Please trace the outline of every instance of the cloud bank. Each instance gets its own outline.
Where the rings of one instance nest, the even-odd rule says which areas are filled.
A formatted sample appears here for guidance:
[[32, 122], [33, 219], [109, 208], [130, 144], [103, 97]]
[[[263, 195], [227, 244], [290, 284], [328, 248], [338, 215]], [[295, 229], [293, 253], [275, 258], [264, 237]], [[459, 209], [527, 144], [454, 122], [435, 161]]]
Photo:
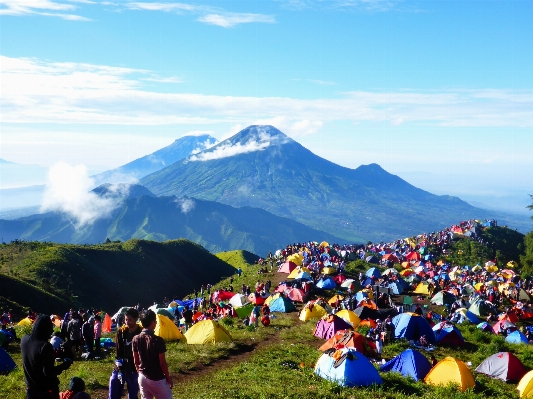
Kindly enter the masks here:
[[176, 200], [174, 201], [181, 210], [182, 213], [186, 214], [191, 211], [195, 209], [195, 207], [196, 203], [191, 199], [187, 198], [176, 198]]
[[128, 193], [130, 185], [126, 184], [110, 185], [107, 194], [101, 196], [91, 191], [94, 186], [94, 181], [88, 175], [87, 168], [83, 165], [72, 166], [63, 162], [60, 162], [50, 167], [41, 212], [52, 211], [64, 213], [73, 219], [73, 224], [77, 228], [92, 224], [98, 219], [108, 217], [119, 206], [123, 199]]
[[34, 15], [56, 17], [67, 20], [78, 21], [90, 21], [90, 19], [82, 16], [63, 12], [75, 11], [76, 6], [72, 4], [61, 3], [56, 1], [46, 0], [0, 0], [0, 15], [21, 16], [30, 15]]
[[395, 126], [401, 124], [470, 127], [533, 127], [533, 90], [497, 89], [447, 89], [427, 91], [406, 90], [390, 91], [358, 91], [339, 93], [336, 98], [301, 99], [286, 97], [223, 96], [179, 92], [161, 93], [148, 88], [142, 79], [154, 74], [150, 71], [110, 66], [73, 63], [54, 63], [33, 59], [0, 56], [2, 104], [1, 123], [64, 123], [156, 126], [184, 124], [194, 125], [251, 123], [255, 121], [282, 120], [289, 126], [308, 125], [310, 132], [329, 122], [340, 121], [385, 123]]

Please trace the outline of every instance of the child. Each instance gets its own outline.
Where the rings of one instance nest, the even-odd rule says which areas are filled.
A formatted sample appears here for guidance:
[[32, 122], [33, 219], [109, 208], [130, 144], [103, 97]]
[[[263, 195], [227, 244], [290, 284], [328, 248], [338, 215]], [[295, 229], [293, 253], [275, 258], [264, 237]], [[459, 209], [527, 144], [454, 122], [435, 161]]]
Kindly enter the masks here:
[[89, 394], [85, 392], [85, 383], [81, 378], [77, 377], [72, 377], [70, 381], [69, 388], [67, 391], [60, 393], [60, 399], [89, 399], [91, 398]]

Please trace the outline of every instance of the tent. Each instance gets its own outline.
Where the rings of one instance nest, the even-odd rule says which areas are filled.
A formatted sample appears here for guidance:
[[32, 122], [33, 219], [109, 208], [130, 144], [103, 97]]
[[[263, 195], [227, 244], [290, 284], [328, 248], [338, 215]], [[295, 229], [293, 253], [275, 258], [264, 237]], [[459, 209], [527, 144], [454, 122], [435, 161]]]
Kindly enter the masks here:
[[485, 317], [489, 315], [489, 313], [491, 313], [495, 316], [498, 312], [494, 305], [491, 302], [483, 300], [480, 300], [475, 302], [470, 306], [468, 310], [474, 314], [479, 317]]
[[374, 342], [370, 341], [364, 336], [354, 331], [346, 330], [341, 330], [336, 332], [334, 336], [326, 341], [319, 349], [321, 351], [325, 351], [331, 348], [334, 348], [338, 345], [349, 348], [355, 348], [359, 352], [363, 353], [366, 356], [375, 356], [375, 352], [376, 348]]
[[287, 257], [286, 260], [295, 264], [298, 266], [301, 266], [303, 262], [304, 258], [300, 253], [296, 253]]
[[356, 280], [351, 279], [347, 279], [341, 284], [341, 288], [345, 288], [348, 289], [353, 282], [354, 288], [353, 292], [356, 292], [362, 289], [362, 287], [360, 283]]
[[161, 337], [166, 341], [182, 340], [183, 336], [179, 329], [169, 318], [162, 314], [157, 314], [157, 324], [154, 331], [154, 334]]
[[338, 301], [342, 301], [344, 298], [344, 296], [340, 295], [336, 294], [338, 295], [335, 295], [328, 300], [328, 304], [333, 305]]
[[239, 308], [249, 303], [247, 296], [240, 293], [236, 293], [232, 298], [231, 297], [228, 303], [234, 308]]
[[395, 269], [393, 268], [388, 268], [381, 274], [384, 275], [397, 275], [402, 273], [406, 271], [405, 270], [400, 273]]
[[106, 313], [103, 320], [102, 327], [102, 332], [105, 333], [109, 333], [111, 332], [112, 322], [111, 317]]
[[316, 285], [317, 288], [324, 289], [335, 289], [337, 286], [336, 282], [331, 278], [329, 277], [325, 278], [323, 278], [318, 281]]
[[237, 314], [239, 318], [244, 318], [250, 315], [254, 307], [254, 305], [250, 303], [248, 303], [248, 304], [238, 308], [234, 308], [234, 309]]
[[34, 323], [33, 322], [30, 318], [27, 317], [21, 320], [16, 324], [19, 326], [30, 326]]
[[299, 274], [306, 275], [306, 278], [311, 279], [310, 272], [309, 268], [298, 266], [286, 277], [289, 279], [296, 279]]
[[283, 273], [289, 274], [298, 266], [293, 262], [286, 262], [282, 264], [278, 270], [278, 272]]
[[367, 263], [375, 264], [379, 264], [379, 260], [374, 256], [372, 254], [371, 256], [367, 256], [365, 259]]
[[424, 379], [431, 369], [432, 366], [428, 359], [418, 351], [412, 349], [408, 349], [403, 352], [380, 367], [380, 371], [385, 372], [390, 371], [399, 373], [406, 377], [411, 377], [416, 381]]
[[442, 360], [434, 367], [433, 367], [424, 380], [427, 384], [434, 385], [446, 385], [453, 383], [458, 385], [460, 391], [465, 391], [470, 388], [474, 388], [476, 384], [471, 371], [465, 363], [452, 357], [447, 357]]
[[166, 308], [158, 308], [160, 309], [156, 309], [155, 312], [157, 314], [162, 315], [173, 321], [175, 318], [174, 314], [173, 314]]
[[519, 395], [521, 399], [524, 398], [532, 398], [533, 396], [533, 370], [531, 370], [524, 375], [519, 382], [516, 389], [519, 391]]
[[265, 299], [265, 304], [270, 305], [270, 301], [271, 302], [276, 299], [283, 295], [283, 292], [288, 288], [285, 288], [282, 292], [278, 292], [274, 294], [269, 296], [269, 297]]
[[376, 267], [372, 267], [365, 272], [365, 276], [368, 277], [373, 277], [377, 279], [381, 277], [381, 272]]
[[313, 319], [319, 319], [327, 315], [328, 311], [321, 305], [317, 303], [313, 302], [308, 302], [301, 311], [299, 317], [300, 321], [305, 321]]
[[398, 295], [402, 294], [404, 292], [404, 288], [402, 284], [398, 281], [394, 281], [388, 285], [388, 289], [389, 288], [392, 290], [393, 294]]
[[247, 297], [250, 302], [254, 304], [261, 305], [265, 303], [265, 299], [267, 299], [259, 294], [260, 293], [253, 292]]
[[188, 344], [197, 344], [201, 345], [206, 344], [215, 344], [219, 342], [232, 342], [233, 340], [231, 336], [227, 330], [217, 322], [212, 320], [203, 320], [193, 325], [185, 334], [185, 337]]
[[501, 319], [493, 325], [493, 329], [496, 334], [500, 334], [503, 330], [504, 333], [507, 329], [511, 329], [513, 331], [517, 329], [515, 324], [506, 319]]
[[11, 357], [4, 349], [0, 347], [0, 373], [8, 373], [14, 369], [16, 368], [16, 364]]
[[470, 322], [477, 325], [477, 324], [481, 323], [481, 320], [475, 315], [471, 312], [465, 308], [460, 308], [456, 310], [455, 313], [459, 313], [463, 315], [463, 317], [469, 321]]
[[357, 327], [361, 321], [361, 320], [353, 311], [345, 309], [343, 309], [336, 313], [336, 316], [341, 318], [347, 322], [355, 328], [357, 328]]
[[411, 312], [403, 313], [396, 316], [392, 319], [392, 323], [396, 329], [394, 330], [395, 338], [403, 338], [418, 341], [423, 334], [432, 345], [436, 343], [435, 335], [427, 320], [423, 317]]
[[289, 312], [296, 311], [296, 308], [293, 303], [290, 299], [284, 296], [280, 296], [280, 297], [270, 302], [270, 305], [269, 305], [271, 312], [281, 312], [285, 313]]
[[441, 291], [436, 294], [433, 297], [430, 301], [430, 303], [441, 306], [449, 304], [451, 305], [452, 304], [457, 300], [456, 296], [451, 293], [447, 291]]
[[348, 279], [343, 274], [339, 274], [333, 277], [333, 278], [336, 283], [340, 285], [341, 284]]
[[366, 319], [370, 319], [375, 320], [380, 318], [380, 313], [377, 311], [366, 306], [362, 306], [355, 309], [354, 312], [361, 320]]
[[335, 267], [331, 267], [329, 265], [328, 267], [324, 267], [321, 271], [322, 274], [326, 275], [330, 275], [336, 273], [337, 271]]
[[352, 330], [352, 326], [347, 322], [341, 318], [334, 315], [328, 315], [323, 318], [317, 322], [313, 334], [315, 336], [326, 340], [332, 338], [335, 334], [337, 332], [341, 330]]
[[521, 333], [521, 332], [517, 330], [508, 335], [505, 340], [507, 343], [518, 344], [529, 344], [529, 342], [525, 335]]
[[430, 293], [432, 286], [429, 285], [427, 281], [421, 281], [417, 286], [415, 290], [414, 289], [414, 293], [419, 294], [426, 295], [430, 295]]
[[437, 343], [441, 345], [460, 346], [464, 346], [465, 341], [460, 331], [453, 325], [449, 323], [445, 322], [440, 322], [433, 327], [433, 329]]
[[482, 322], [477, 325], [477, 328], [483, 330], [481, 331], [487, 332], [494, 333], [494, 331], [491, 325], [487, 322]]
[[476, 372], [488, 375], [493, 378], [499, 379], [505, 382], [510, 381], [518, 381], [526, 374], [527, 370], [519, 359], [513, 354], [509, 352], [500, 352], [490, 356], [481, 363], [475, 370]]
[[314, 369], [315, 374], [323, 378], [337, 383], [342, 386], [352, 387], [357, 386], [369, 386], [375, 384], [380, 384], [383, 382], [381, 377], [373, 365], [363, 354], [352, 348], [341, 348], [339, 354], [335, 353], [335, 358], [327, 354], [323, 354], [318, 360]]
[[299, 302], [304, 303], [305, 301], [306, 295], [303, 290], [296, 288], [288, 288], [284, 293], [286, 297], [295, 302]]

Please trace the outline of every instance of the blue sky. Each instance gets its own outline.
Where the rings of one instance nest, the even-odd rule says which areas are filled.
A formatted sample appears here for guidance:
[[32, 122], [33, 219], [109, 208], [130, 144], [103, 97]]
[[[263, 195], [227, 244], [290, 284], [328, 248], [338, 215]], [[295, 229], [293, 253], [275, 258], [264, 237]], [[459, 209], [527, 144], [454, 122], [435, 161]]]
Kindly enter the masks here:
[[63, 0], [0, 0], [1, 109], [0, 122], [2, 141], [0, 158], [15, 162], [50, 166], [59, 161], [85, 165], [93, 171], [116, 167], [159, 148], [190, 132], [208, 132], [220, 140], [253, 123], [273, 124], [317, 154], [350, 168], [374, 162], [420, 187], [439, 194], [449, 193], [482, 203], [498, 197], [502, 203], [517, 202], [518, 209], [530, 203], [527, 193], [533, 193], [533, 46], [532, 1], [478, 1], [311, 0], [150, 2]]

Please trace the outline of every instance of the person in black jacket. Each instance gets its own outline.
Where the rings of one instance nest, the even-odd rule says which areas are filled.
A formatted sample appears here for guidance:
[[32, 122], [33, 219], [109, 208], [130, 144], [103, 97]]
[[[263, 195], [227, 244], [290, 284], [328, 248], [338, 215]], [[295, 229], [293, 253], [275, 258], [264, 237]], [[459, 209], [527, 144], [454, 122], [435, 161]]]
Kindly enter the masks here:
[[37, 318], [33, 326], [31, 334], [23, 337], [21, 341], [22, 363], [27, 387], [26, 396], [27, 399], [59, 399], [59, 380], [57, 376], [69, 368], [72, 363], [71, 359], [65, 359], [63, 363], [56, 366], [54, 365], [55, 359], [54, 350], [52, 346], [48, 341], [53, 331], [53, 324], [49, 316], [43, 315]]

